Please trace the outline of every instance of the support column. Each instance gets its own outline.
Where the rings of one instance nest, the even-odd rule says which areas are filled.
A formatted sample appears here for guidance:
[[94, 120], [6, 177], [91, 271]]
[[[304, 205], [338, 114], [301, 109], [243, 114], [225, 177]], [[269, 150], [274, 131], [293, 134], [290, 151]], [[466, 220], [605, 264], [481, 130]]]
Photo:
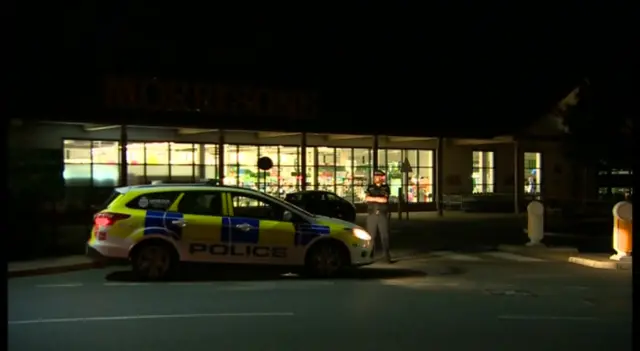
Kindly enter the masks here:
[[307, 167], [307, 154], [306, 150], [307, 144], [307, 133], [303, 131], [301, 138], [300, 158], [301, 162], [301, 190], [304, 191], [306, 190], [307, 179], [307, 175], [306, 171]]
[[119, 139], [120, 147], [120, 180], [119, 182], [120, 186], [124, 186], [128, 185], [128, 169], [127, 150], [128, 140], [127, 125], [121, 125], [120, 130], [120, 141]]
[[438, 144], [436, 152], [436, 185], [436, 204], [439, 218], [443, 216], [443, 197], [444, 169], [443, 165], [444, 143], [444, 138], [439, 136], [438, 140]]
[[519, 209], [520, 199], [520, 195], [523, 190], [522, 181], [520, 174], [520, 149], [517, 141], [514, 141], [514, 151], [513, 160], [514, 166], [513, 170], [514, 180], [513, 185], [514, 183], [514, 212], [516, 215], [520, 213], [520, 207]]
[[204, 144], [200, 143], [201, 144], [196, 144], [196, 146], [198, 150], [199, 160], [198, 159], [197, 175], [196, 180], [198, 181], [206, 178], [206, 150], [204, 146]]
[[373, 142], [372, 149], [373, 147], [372, 156], [372, 168], [370, 174], [370, 179], [372, 179], [373, 172], [378, 169], [379, 165], [378, 164], [378, 159], [379, 141], [379, 137], [377, 134], [373, 136]]
[[224, 157], [225, 141], [224, 130], [220, 130], [219, 133], [218, 154], [218, 179], [223, 185], [224, 171], [225, 160]]

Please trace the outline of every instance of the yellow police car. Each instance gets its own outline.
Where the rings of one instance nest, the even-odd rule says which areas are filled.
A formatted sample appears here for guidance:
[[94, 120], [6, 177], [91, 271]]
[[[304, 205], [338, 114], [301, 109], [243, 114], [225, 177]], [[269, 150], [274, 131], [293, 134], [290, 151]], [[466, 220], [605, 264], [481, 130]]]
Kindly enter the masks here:
[[275, 265], [304, 267], [308, 273], [318, 276], [330, 276], [344, 268], [366, 265], [373, 262], [373, 244], [370, 235], [362, 228], [345, 221], [312, 214], [282, 200], [254, 190], [208, 183], [196, 184], [160, 184], [117, 187], [104, 208], [94, 216], [94, 225], [87, 246], [87, 253], [90, 257], [130, 260], [134, 272], [140, 279], [157, 280], [165, 278], [174, 272], [180, 262]]

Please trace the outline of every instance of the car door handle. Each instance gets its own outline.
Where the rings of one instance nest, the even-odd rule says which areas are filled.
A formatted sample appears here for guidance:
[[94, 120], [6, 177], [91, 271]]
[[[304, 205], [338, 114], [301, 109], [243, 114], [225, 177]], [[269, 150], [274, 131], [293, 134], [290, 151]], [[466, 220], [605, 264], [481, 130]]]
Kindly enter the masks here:
[[174, 220], [173, 219], [172, 224], [182, 227], [185, 227], [187, 224], [187, 222], [182, 219], [177, 219], [179, 220]]
[[246, 232], [252, 229], [254, 229], [254, 227], [249, 224], [245, 223], [241, 224], [234, 226], [238, 229]]

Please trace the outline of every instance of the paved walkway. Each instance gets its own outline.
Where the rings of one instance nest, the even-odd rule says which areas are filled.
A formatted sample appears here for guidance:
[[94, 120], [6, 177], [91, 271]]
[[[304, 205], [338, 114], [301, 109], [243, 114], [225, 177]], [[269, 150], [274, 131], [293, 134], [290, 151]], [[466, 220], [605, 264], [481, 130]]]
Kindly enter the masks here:
[[85, 256], [81, 255], [70, 256], [35, 260], [10, 262], [8, 264], [8, 277], [14, 277], [32, 275], [56, 273], [98, 267], [98, 264], [97, 264]]

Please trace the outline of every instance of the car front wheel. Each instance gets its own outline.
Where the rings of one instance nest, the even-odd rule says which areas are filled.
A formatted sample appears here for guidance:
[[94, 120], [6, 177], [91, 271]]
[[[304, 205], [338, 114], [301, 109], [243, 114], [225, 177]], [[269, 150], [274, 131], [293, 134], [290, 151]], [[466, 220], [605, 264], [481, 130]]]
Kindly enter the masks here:
[[333, 243], [319, 243], [311, 249], [307, 257], [306, 264], [307, 273], [316, 277], [329, 277], [333, 276], [342, 270], [347, 263], [338, 245]]

